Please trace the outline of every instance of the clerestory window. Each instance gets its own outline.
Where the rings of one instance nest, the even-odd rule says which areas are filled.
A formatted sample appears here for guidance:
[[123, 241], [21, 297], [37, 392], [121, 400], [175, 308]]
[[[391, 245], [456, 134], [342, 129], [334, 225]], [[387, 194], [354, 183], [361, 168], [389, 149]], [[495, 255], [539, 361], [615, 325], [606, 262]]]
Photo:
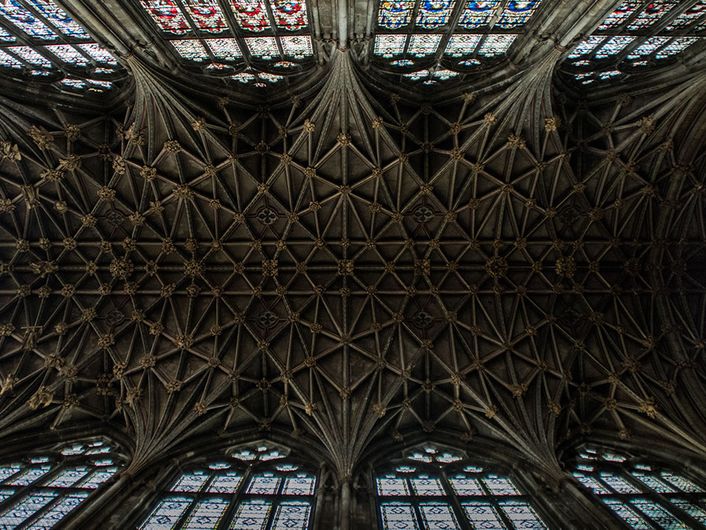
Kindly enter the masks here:
[[706, 490], [691, 479], [680, 473], [654, 464], [643, 459], [624, 454], [589, 447], [580, 452], [573, 466], [573, 474], [580, 483], [598, 498], [621, 520], [630, 528], [639, 529], [668, 528], [692, 528], [706, 525]]
[[458, 529], [468, 527], [506, 529], [542, 529], [546, 527], [528, 496], [523, 493], [512, 479], [489, 468], [472, 463], [460, 452], [431, 445], [425, 445], [420, 448], [409, 452], [403, 460], [378, 472], [375, 478], [379, 523], [381, 529]]
[[314, 496], [317, 484], [317, 477], [302, 465], [287, 458], [288, 450], [268, 443], [239, 447], [223, 457], [210, 462], [192, 466], [178, 476], [164, 492], [157, 504], [140, 528], [154, 530], [177, 529], [213, 529], [304, 530], [310, 527], [314, 510]]
[[53, 528], [58, 527], [64, 518], [83, 504], [93, 495], [100, 491], [106, 482], [110, 480], [122, 466], [112, 447], [102, 439], [60, 446], [57, 450], [36, 453], [0, 466], [0, 528], [25, 529]]

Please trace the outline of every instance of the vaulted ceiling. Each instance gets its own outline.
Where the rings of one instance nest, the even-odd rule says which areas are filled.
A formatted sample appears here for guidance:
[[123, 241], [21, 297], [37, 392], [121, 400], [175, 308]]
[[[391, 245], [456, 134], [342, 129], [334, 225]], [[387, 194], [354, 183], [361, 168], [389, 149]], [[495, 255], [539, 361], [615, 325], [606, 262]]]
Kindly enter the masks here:
[[[414, 436], [449, 436], [469, 442], [479, 435], [512, 445], [545, 467], [556, 470], [557, 446], [593, 432], [626, 439], [655, 438], [705, 454], [706, 246], [704, 132], [705, 81], [700, 22], [705, 2], [526, 1], [531, 16], [516, 28], [502, 22], [504, 3], [494, 15], [495, 29], [462, 29], [465, 3], [448, 9], [449, 20], [424, 30], [442, 43], [434, 55], [417, 57], [410, 51], [420, 8], [410, 10], [407, 30], [383, 28], [383, 2], [309, 1], [305, 24], [293, 30], [310, 52], [287, 58], [276, 16], [269, 30], [284, 66], [256, 54], [257, 46], [224, 1], [219, 3], [241, 54], [230, 61], [182, 58], [171, 40], [188, 40], [205, 51], [206, 34], [193, 27], [176, 36], [163, 33], [138, 1], [56, 1], [87, 30], [86, 37], [61, 36], [70, 45], [90, 40], [117, 59], [114, 67], [49, 65], [39, 79], [32, 69], [9, 67], [0, 76], [0, 430], [5, 437], [23, 430], [105, 422], [133, 438], [135, 469], [203, 432], [278, 432], [318, 443], [343, 476], [351, 474], [372, 443], [402, 442]], [[488, 61], [479, 52], [493, 31], [513, 36], [510, 48]], [[402, 34], [404, 52], [387, 57], [375, 51], [379, 38]], [[451, 57], [443, 49], [458, 33], [475, 42], [466, 56]], [[659, 4], [672, 13], [640, 27], [637, 21], [654, 13], [641, 4]], [[600, 57], [600, 47], [619, 37], [631, 38], [627, 47]], [[39, 40], [22, 35], [23, 45], [39, 47]]]

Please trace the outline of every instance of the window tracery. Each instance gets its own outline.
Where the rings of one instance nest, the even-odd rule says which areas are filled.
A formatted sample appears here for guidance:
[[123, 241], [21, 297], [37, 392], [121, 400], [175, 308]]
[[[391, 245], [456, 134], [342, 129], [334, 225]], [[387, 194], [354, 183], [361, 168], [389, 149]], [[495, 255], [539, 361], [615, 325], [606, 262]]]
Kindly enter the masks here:
[[317, 484], [317, 477], [303, 466], [287, 458], [288, 450], [267, 442], [235, 448], [227, 455], [214, 461], [191, 467], [174, 480], [140, 528], [145, 529], [162, 529], [171, 528], [200, 529], [301, 529], [308, 529], [314, 510], [314, 496]]
[[457, 451], [428, 444], [405, 453], [404, 460], [379, 471], [375, 478], [375, 488], [381, 528], [400, 529], [454, 529], [469, 526], [476, 528], [546, 528], [528, 497], [522, 493], [511, 479], [490, 469], [468, 463], [464, 455]]
[[664, 63], [668, 59], [674, 58], [692, 46], [703, 41], [706, 24], [706, 0], [690, 0], [684, 3], [674, 0], [646, 1], [630, 0], [623, 2], [605, 18], [593, 33], [577, 44], [567, 58], [566, 67], [573, 77], [583, 84], [589, 84], [595, 81], [628, 76], [635, 71]]
[[[142, 6], [180, 57], [187, 63], [202, 66], [206, 72], [215, 73], [239, 82], [253, 82], [266, 85], [283, 79], [283, 74], [312, 59], [314, 52], [309, 25], [307, 6], [305, 0], [229, 0], [223, 3], [216, 0], [140, 0]], [[271, 68], [279, 69], [282, 73], [268, 72], [265, 76], [257, 73]]]
[[[465, 1], [445, 0], [382, 0], [379, 5], [377, 17], [377, 30], [372, 52], [374, 60], [404, 71], [403, 77], [421, 81], [427, 85], [435, 85], [438, 81], [457, 77], [461, 72], [480, 66], [485, 62], [505, 56], [518, 36], [540, 7], [541, 0], [522, 1], [518, 0]], [[439, 63], [425, 70], [420, 66], [431, 61]], [[411, 68], [418, 71], [410, 73]], [[451, 74], [457, 69], [456, 75]]]
[[586, 489], [594, 494], [620, 519], [632, 528], [640, 529], [663, 528], [681, 528], [692, 527], [706, 524], [706, 490], [679, 472], [663, 468], [630, 455], [589, 447], [579, 452], [573, 467], [573, 475]]
[[81, 505], [117, 473], [123, 465], [114, 454], [113, 448], [101, 439], [65, 445], [54, 451], [41, 452], [7, 464], [0, 465], [0, 528], [53, 528], [65, 517]]
[[95, 42], [82, 27], [52, 0], [0, 0], [0, 67], [7, 72], [36, 79], [46, 78], [54, 81], [57, 87], [71, 90], [103, 92], [110, 89], [120, 70], [117, 60], [110, 52]]

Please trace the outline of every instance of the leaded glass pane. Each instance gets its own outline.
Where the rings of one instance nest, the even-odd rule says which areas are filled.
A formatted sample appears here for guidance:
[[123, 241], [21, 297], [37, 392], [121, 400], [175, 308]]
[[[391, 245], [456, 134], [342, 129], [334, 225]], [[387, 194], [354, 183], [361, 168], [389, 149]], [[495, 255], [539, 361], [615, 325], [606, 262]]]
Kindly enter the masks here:
[[260, 495], [264, 494], [268, 494], [272, 495], [277, 493], [279, 486], [281, 482], [281, 478], [269, 473], [263, 473], [254, 476], [251, 480], [247, 488], [247, 493]]
[[533, 15], [540, 4], [541, 0], [510, 0], [507, 6], [496, 25], [497, 27], [506, 28], [517, 28], [525, 25]]
[[493, 34], [486, 36], [477, 53], [482, 56], [490, 58], [505, 55], [510, 47], [517, 37], [517, 35]]
[[463, 510], [467, 518], [474, 528], [483, 529], [501, 529], [506, 527], [501, 520], [496, 508], [490, 502], [480, 501], [469, 501], [462, 503]]
[[58, 493], [54, 492], [46, 492], [36, 493], [32, 492], [23, 498], [18, 502], [5, 510], [0, 516], [0, 527], [5, 528], [15, 528], [33, 516], [40, 510], [58, 497]]
[[234, 14], [240, 26], [246, 31], [259, 32], [264, 31], [270, 27], [265, 6], [262, 0], [231, 0], [231, 6]]
[[407, 52], [407, 53], [415, 57], [421, 57], [435, 53], [439, 45], [442, 36], [439, 34], [412, 34]]
[[591, 476], [587, 476], [583, 474], [574, 472], [574, 475], [583, 485], [590, 489], [595, 493], [599, 495], [605, 495], [611, 492], [606, 488], [597, 480]]
[[77, 492], [75, 493], [70, 493], [61, 498], [58, 502], [52, 505], [49, 510], [43, 513], [40, 518], [32, 522], [31, 528], [35, 529], [52, 528], [59, 524], [62, 519], [81, 504], [90, 494], [87, 492]]
[[702, 40], [701, 38], [693, 37], [679, 37], [674, 39], [666, 46], [660, 50], [655, 55], [655, 59], [664, 59], [681, 53], [693, 44]]
[[222, 38], [220, 39], [210, 39], [206, 41], [215, 58], [225, 61], [236, 61], [242, 58], [242, 52], [238, 44], [236, 39], [230, 38]]
[[638, 530], [648, 530], [653, 528], [646, 521], [631, 508], [627, 506], [621, 501], [614, 499], [606, 499], [605, 502], [607, 506], [611, 509], [632, 528]]
[[648, 516], [649, 518], [660, 526], [666, 528], [685, 528], [675, 517], [654, 501], [642, 498], [640, 499], [635, 499], [630, 501], [632, 505], [639, 509], [639, 511]]
[[309, 495], [313, 495], [315, 488], [315, 479], [313, 476], [303, 475], [299, 475], [293, 476], [286, 477], [282, 491], [282, 494], [287, 495], [295, 495], [300, 496]]
[[414, 0], [381, 0], [378, 15], [378, 24], [382, 27], [388, 29], [398, 29], [409, 25], [412, 10], [414, 6]]
[[198, 29], [204, 32], [218, 34], [227, 30], [227, 24], [217, 0], [182, 0], [189, 15]]
[[145, 522], [140, 528], [144, 530], [154, 530], [173, 529], [192, 502], [189, 498], [181, 497], [168, 497], [160, 502]]
[[216, 476], [207, 488], [207, 492], [223, 494], [229, 493], [232, 494], [236, 492], [242, 480], [242, 475], [237, 472], [228, 472]]
[[[111, 53], [101, 46], [94, 43], [88, 44], [81, 44], [77, 46], [90, 56], [95, 61], [102, 64], [117, 65], [118, 63]], [[87, 454], [97, 454], [103, 452], [110, 452], [110, 447], [106, 446], [105, 447], [95, 448], [88, 451]]]
[[307, 10], [305, 0], [271, 0], [272, 11], [277, 27], [288, 31], [296, 31], [304, 28], [307, 24]]
[[452, 485], [457, 495], [462, 496], [472, 496], [485, 495], [478, 479], [468, 477], [461, 475], [449, 478], [449, 481]]
[[3, 67], [16, 68], [23, 68], [23, 63], [13, 56], [0, 49], [0, 63]]
[[210, 499], [200, 501], [196, 503], [185, 523], [184, 529], [195, 530], [212, 530], [216, 528], [220, 522], [229, 504], [228, 499], [218, 498], [208, 498]]
[[499, 505], [509, 519], [511, 520], [514, 527], [522, 529], [545, 529], [546, 527], [539, 518], [537, 514], [530, 504], [524, 501], [507, 500], [505, 501], [500, 501]]
[[678, 5], [678, 2], [671, 0], [669, 1], [661, 0], [652, 1], [646, 5], [642, 11], [633, 19], [627, 27], [628, 31], [637, 31], [645, 29], [659, 21], [675, 7]]
[[313, 55], [313, 50], [310, 36], [306, 35], [304, 36], [285, 36], [281, 37], [281, 41], [283, 52], [285, 56], [300, 59]]
[[307, 502], [290, 501], [280, 503], [277, 509], [272, 526], [272, 530], [307, 530], [311, 512], [311, 504]]
[[202, 472], [190, 472], [181, 476], [175, 484], [171, 487], [169, 491], [176, 492], [199, 492], [204, 485], [210, 476]]
[[90, 38], [83, 28], [52, 0], [25, 0], [28, 4], [42, 14], [49, 22], [66, 36], [82, 39]]
[[376, 35], [375, 38], [374, 54], [387, 58], [390, 58], [394, 56], [403, 54], [406, 42], [406, 35], [399, 34], [393, 35], [386, 35]]
[[477, 46], [481, 39], [481, 35], [464, 34], [462, 35], [452, 35], [448, 42], [445, 50], [445, 54], [452, 57], [460, 57], [473, 54]]
[[274, 37], [253, 37], [245, 39], [252, 57], [268, 60], [274, 58], [279, 58], [280, 55], [277, 43]]
[[5, 482], [5, 485], [18, 486], [26, 486], [33, 483], [45, 475], [51, 470], [51, 466], [46, 465], [44, 466], [26, 469], [20, 474]]
[[497, 11], [497, 9], [500, 4], [500, 0], [492, 0], [488, 1], [468, 1], [462, 13], [459, 21], [459, 25], [467, 29], [472, 29], [487, 26]]
[[415, 494], [421, 496], [442, 496], [445, 494], [440, 481], [438, 478], [421, 475], [410, 480]]
[[429, 502], [419, 504], [420, 511], [425, 529], [436, 530], [455, 530], [460, 528], [450, 505], [445, 503]]
[[96, 489], [111, 478], [117, 472], [117, 468], [105, 468], [98, 470], [94, 471], [86, 480], [79, 484], [79, 487], [89, 489]]
[[51, 62], [37, 51], [29, 46], [14, 46], [6, 49], [16, 55], [31, 65], [46, 68], [51, 68], [52, 66]]
[[63, 62], [75, 66], [85, 66], [89, 64], [89, 60], [78, 51], [77, 49], [70, 45], [50, 45], [43, 48], [54, 55]]
[[646, 485], [653, 490], [658, 493], [672, 493], [675, 491], [673, 487], [670, 486], [664, 482], [648, 474], [634, 471], [631, 475]]
[[191, 31], [188, 23], [183, 13], [174, 0], [140, 0], [144, 8], [163, 31], [175, 35], [185, 35]]
[[415, 515], [413, 506], [409, 503], [382, 503], [380, 507], [380, 511], [382, 522], [382, 528], [394, 530], [420, 530], [419, 523]]
[[184, 59], [196, 62], [201, 62], [209, 60], [208, 54], [199, 40], [172, 40], [171, 43], [177, 51]]
[[0, 2], [0, 15], [28, 35], [34, 38], [44, 40], [54, 40], [58, 38], [57, 33], [38, 18], [32, 13], [16, 1]]
[[230, 527], [233, 530], [266, 530], [268, 520], [272, 507], [271, 502], [262, 500], [247, 500], [240, 503]]
[[0, 483], [1, 483], [20, 471], [23, 468], [19, 465], [8, 465], [0, 467]]
[[406, 479], [402, 478], [389, 476], [390, 477], [378, 477], [376, 481], [377, 485], [378, 494], [382, 496], [405, 496], [410, 495], [409, 487]]
[[59, 487], [63, 488], [70, 487], [74, 485], [88, 474], [89, 470], [85, 467], [77, 467], [73, 468], [68, 468], [63, 470], [57, 475], [44, 484], [49, 487]]
[[639, 490], [622, 477], [610, 472], [601, 472], [599, 475], [601, 480], [606, 484], [614, 491], [621, 494], [626, 494], [639, 493]]
[[493, 494], [502, 496], [507, 495], [519, 495], [519, 492], [508, 478], [493, 475], [489, 475], [483, 479], [484, 483]]
[[450, 14], [454, 6], [455, 0], [421, 0], [419, 7], [415, 24], [417, 27], [425, 29], [432, 29], [445, 26], [448, 22]]
[[598, 29], [602, 31], [618, 27], [628, 20], [631, 15], [637, 10], [641, 2], [637, 0], [629, 0], [631, 1], [626, 1], [619, 5], [603, 22]]
[[672, 472], [666, 471], [661, 472], [661, 477], [677, 488], [681, 491], [687, 493], [705, 493], [704, 489], [698, 486], [691, 481], [679, 474]]
[[688, 514], [702, 524], [706, 524], [706, 510], [700, 506], [685, 500], [676, 498], [673, 498], [669, 500], [671, 503]]

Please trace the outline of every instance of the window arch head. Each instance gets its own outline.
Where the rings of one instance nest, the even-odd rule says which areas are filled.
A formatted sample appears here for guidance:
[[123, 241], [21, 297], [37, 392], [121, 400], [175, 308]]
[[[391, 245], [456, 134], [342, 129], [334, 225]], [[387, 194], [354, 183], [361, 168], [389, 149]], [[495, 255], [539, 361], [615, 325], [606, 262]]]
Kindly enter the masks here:
[[0, 528], [52, 528], [58, 525], [67, 517], [99, 490], [119, 471], [123, 464], [111, 445], [100, 438], [88, 441], [65, 444], [50, 450], [37, 452], [23, 458], [14, 460], [0, 466]]
[[398, 529], [454, 529], [468, 526], [482, 528], [546, 528], [528, 496], [524, 494], [511, 478], [477, 462], [470, 462], [466, 454], [460, 451], [431, 444], [425, 444], [405, 452], [403, 458], [378, 470], [375, 476], [375, 488], [378, 510], [378, 516], [381, 528]]
[[316, 474], [289, 456], [289, 449], [267, 442], [234, 447], [220, 457], [198, 463], [188, 467], [163, 491], [157, 504], [139, 528], [144, 529], [163, 530], [171, 528], [188, 529], [299, 529], [303, 530], [310, 527], [314, 509], [314, 496], [317, 484]]
[[690, 478], [677, 471], [656, 465], [648, 459], [637, 457], [628, 453], [621, 453], [597, 447], [585, 447], [578, 454], [572, 464], [572, 471], [575, 478], [613, 512], [615, 516], [632, 528], [640, 529], [698, 527], [706, 524], [706, 490]]

